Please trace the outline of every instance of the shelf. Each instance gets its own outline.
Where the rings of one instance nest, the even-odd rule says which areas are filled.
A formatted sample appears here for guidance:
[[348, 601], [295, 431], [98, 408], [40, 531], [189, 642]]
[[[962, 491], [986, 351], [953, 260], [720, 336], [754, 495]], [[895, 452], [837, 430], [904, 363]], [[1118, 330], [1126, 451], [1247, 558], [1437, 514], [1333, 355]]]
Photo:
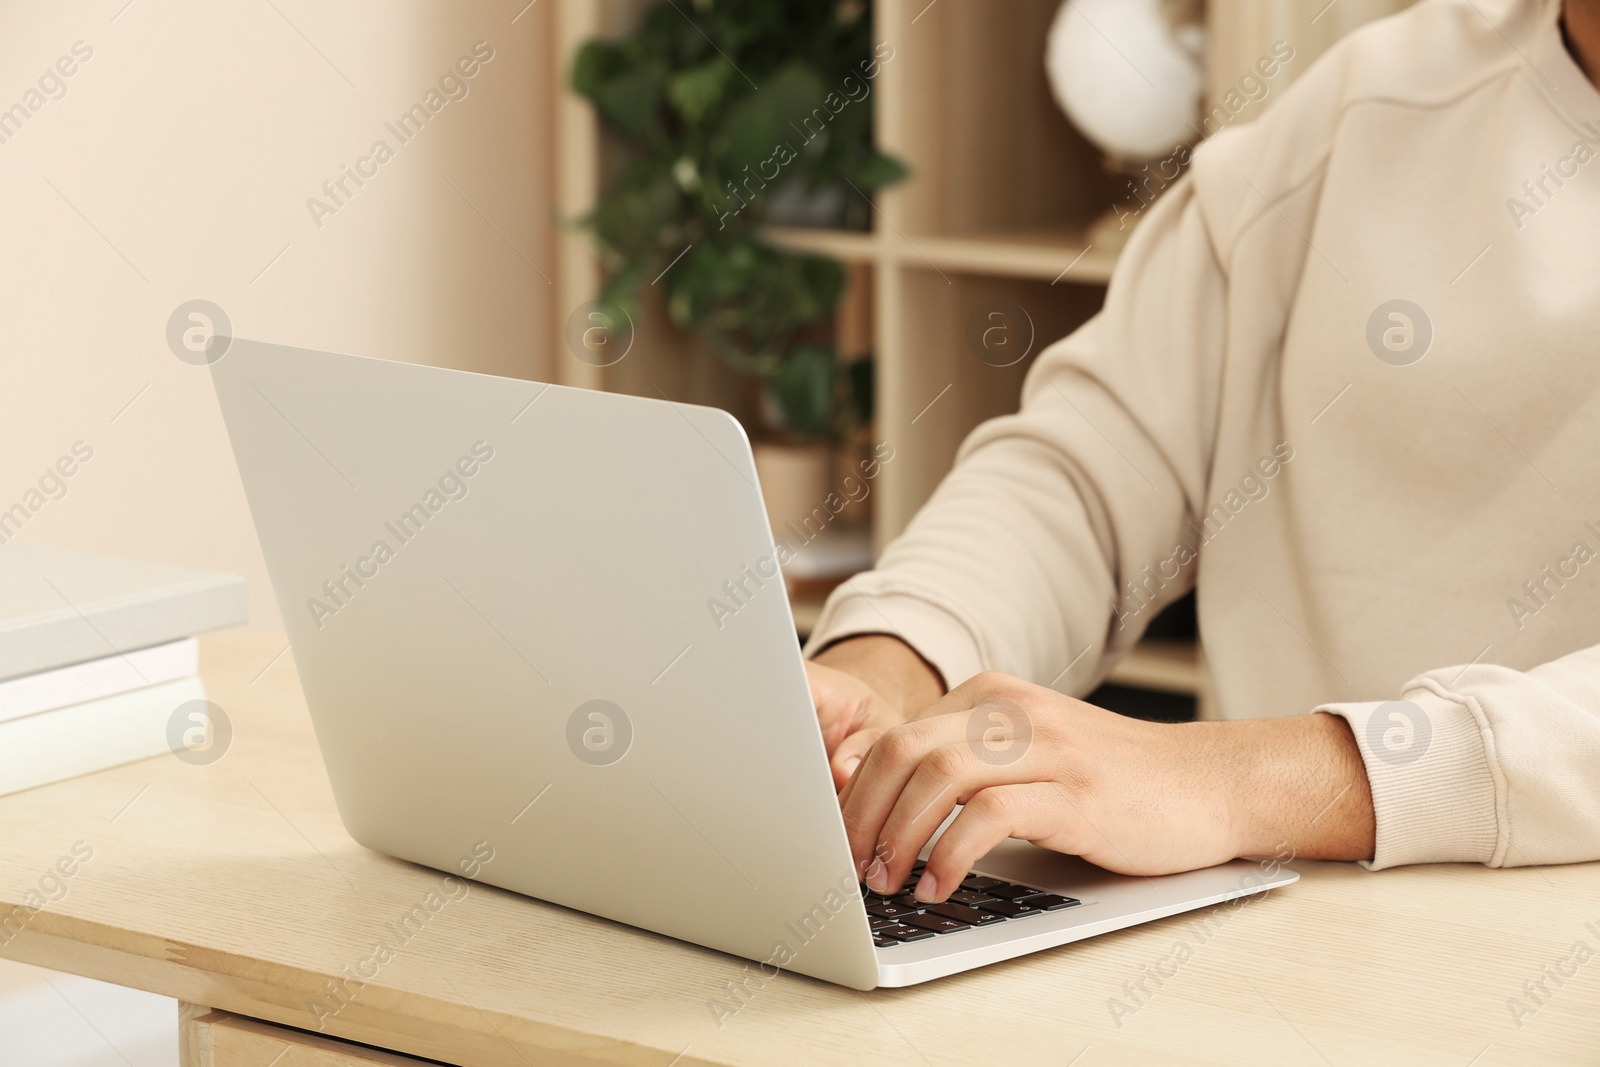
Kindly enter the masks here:
[[1196, 642], [1175, 640], [1145, 640], [1138, 645], [1109, 673], [1106, 682], [1158, 691], [1200, 696], [1206, 691], [1209, 683], [1203, 657]]
[[1104, 284], [1110, 279], [1118, 253], [1087, 244], [1081, 233], [1064, 229], [1016, 230], [960, 235], [908, 235], [892, 232], [884, 234], [795, 227], [771, 227], [766, 232], [776, 245], [793, 250], [827, 254], [846, 262], [870, 262], [883, 258], [898, 265], [933, 268], [973, 274], [1046, 280], [1052, 283]]
[[1049, 230], [1034, 232], [1006, 232], [960, 236], [909, 236], [888, 241], [891, 252], [907, 265], [931, 265], [942, 270], [954, 270], [972, 274], [1009, 276], [1047, 280], [1052, 283], [1103, 284], [1109, 280], [1118, 254], [1086, 244], [1081, 234]]
[[846, 262], [865, 262], [875, 258], [879, 247], [877, 235], [869, 232], [803, 227], [768, 227], [765, 233], [775, 245], [791, 250], [825, 254]]

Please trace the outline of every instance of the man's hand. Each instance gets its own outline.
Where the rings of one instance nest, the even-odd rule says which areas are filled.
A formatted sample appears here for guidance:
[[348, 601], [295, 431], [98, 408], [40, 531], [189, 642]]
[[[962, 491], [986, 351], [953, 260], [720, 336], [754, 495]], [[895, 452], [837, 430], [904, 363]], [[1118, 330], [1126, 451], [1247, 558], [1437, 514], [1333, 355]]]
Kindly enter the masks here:
[[[1133, 720], [1000, 673], [977, 675], [933, 705], [921, 717], [883, 729], [861, 726], [845, 738], [876, 729], [881, 734], [839, 797], [853, 855], [870, 888], [898, 890], [922, 847], [958, 803], [965, 808], [937, 843], [914, 894], [922, 901], [944, 900], [985, 853], [1006, 838], [1020, 838], [1125, 874], [1154, 875], [1210, 866], [1238, 856], [1273, 853], [1286, 844], [1305, 858], [1358, 859], [1373, 855], [1374, 820], [1364, 767], [1344, 720], [1328, 715], [1237, 722], [1166, 725]], [[841, 697], [832, 729], [838, 734], [848, 700]], [[857, 722], [886, 722], [860, 710]]]
[[848, 639], [828, 648], [805, 664], [837, 790], [843, 787], [875, 741], [888, 729], [909, 721], [944, 695], [944, 686], [937, 673], [907, 645], [893, 637], [870, 635]]

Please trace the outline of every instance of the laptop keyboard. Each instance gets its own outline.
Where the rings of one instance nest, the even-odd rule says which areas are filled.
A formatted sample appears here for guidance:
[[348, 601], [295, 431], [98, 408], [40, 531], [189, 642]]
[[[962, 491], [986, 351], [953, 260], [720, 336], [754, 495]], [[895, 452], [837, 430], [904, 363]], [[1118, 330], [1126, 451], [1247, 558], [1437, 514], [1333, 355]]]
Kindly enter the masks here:
[[910, 895], [926, 865], [918, 861], [898, 893], [886, 896], [861, 885], [875, 946], [882, 948], [1046, 913], [1081, 905], [1080, 900], [976, 874], [969, 875], [943, 904], [923, 904]]

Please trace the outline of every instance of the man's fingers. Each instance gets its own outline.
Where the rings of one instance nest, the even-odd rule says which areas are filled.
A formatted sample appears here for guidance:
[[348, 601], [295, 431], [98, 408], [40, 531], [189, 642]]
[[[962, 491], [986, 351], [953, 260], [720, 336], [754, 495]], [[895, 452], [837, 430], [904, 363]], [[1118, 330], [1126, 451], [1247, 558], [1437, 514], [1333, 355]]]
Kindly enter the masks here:
[[898, 862], [899, 868], [909, 867], [909, 860], [879, 850], [884, 822], [921, 759], [930, 751], [958, 738], [960, 727], [957, 716], [943, 716], [936, 719], [923, 719], [887, 730], [873, 745], [840, 796], [841, 809], [854, 860], [866, 883], [872, 888], [886, 890], [899, 887], [890, 885], [886, 866]]
[[1073, 830], [1077, 818], [1062, 802], [1059, 790], [1049, 783], [1004, 784], [975, 792], [930, 852], [923, 877], [913, 891], [919, 900], [945, 900], [970, 872], [975, 864], [999, 843], [1010, 838], [1033, 841], [1051, 838], [1053, 848], [1058, 846], [1079, 835]]
[[[967, 711], [920, 719], [887, 731], [877, 740], [839, 797], [854, 859], [868, 886], [882, 892], [898, 888], [917, 853], [955, 803], [978, 788], [1025, 780], [1029, 770], [1023, 761], [1031, 746], [1031, 725], [1019, 705], [993, 701]], [[897, 813], [898, 821], [890, 827], [891, 815]]]
[[934, 749], [921, 760], [898, 797], [879, 832], [879, 850], [885, 857], [887, 881], [892, 885], [902, 885], [916, 856], [958, 804], [983, 790], [1034, 780], [1033, 768], [1025, 761], [994, 763], [984, 758], [989, 750], [968, 731], [969, 736], [959, 742]]
[[870, 727], [857, 730], [846, 737], [833, 750], [830, 760], [836, 791], [846, 790], [857, 767], [863, 760], [875, 742], [886, 732], [886, 728]]

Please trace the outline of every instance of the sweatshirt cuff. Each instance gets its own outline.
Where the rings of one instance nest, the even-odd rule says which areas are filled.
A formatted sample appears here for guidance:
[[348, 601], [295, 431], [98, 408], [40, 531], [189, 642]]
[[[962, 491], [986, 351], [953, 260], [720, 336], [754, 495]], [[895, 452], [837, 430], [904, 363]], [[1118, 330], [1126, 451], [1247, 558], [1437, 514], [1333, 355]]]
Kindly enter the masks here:
[[805, 647], [804, 657], [811, 658], [828, 646], [845, 638], [880, 633], [901, 638], [939, 672], [948, 691], [985, 669], [983, 656], [973, 632], [954, 613], [923, 597], [905, 592], [862, 593], [859, 580], [838, 587], [828, 600]]
[[1443, 862], [1498, 863], [1501, 823], [1495, 778], [1488, 747], [1490, 735], [1480, 713], [1468, 703], [1443, 695], [1432, 680], [1422, 680], [1406, 690], [1406, 700], [1331, 704], [1315, 709], [1346, 719], [1359, 746], [1369, 781], [1376, 820], [1376, 845], [1373, 859], [1362, 864], [1372, 871], [1408, 864]]

